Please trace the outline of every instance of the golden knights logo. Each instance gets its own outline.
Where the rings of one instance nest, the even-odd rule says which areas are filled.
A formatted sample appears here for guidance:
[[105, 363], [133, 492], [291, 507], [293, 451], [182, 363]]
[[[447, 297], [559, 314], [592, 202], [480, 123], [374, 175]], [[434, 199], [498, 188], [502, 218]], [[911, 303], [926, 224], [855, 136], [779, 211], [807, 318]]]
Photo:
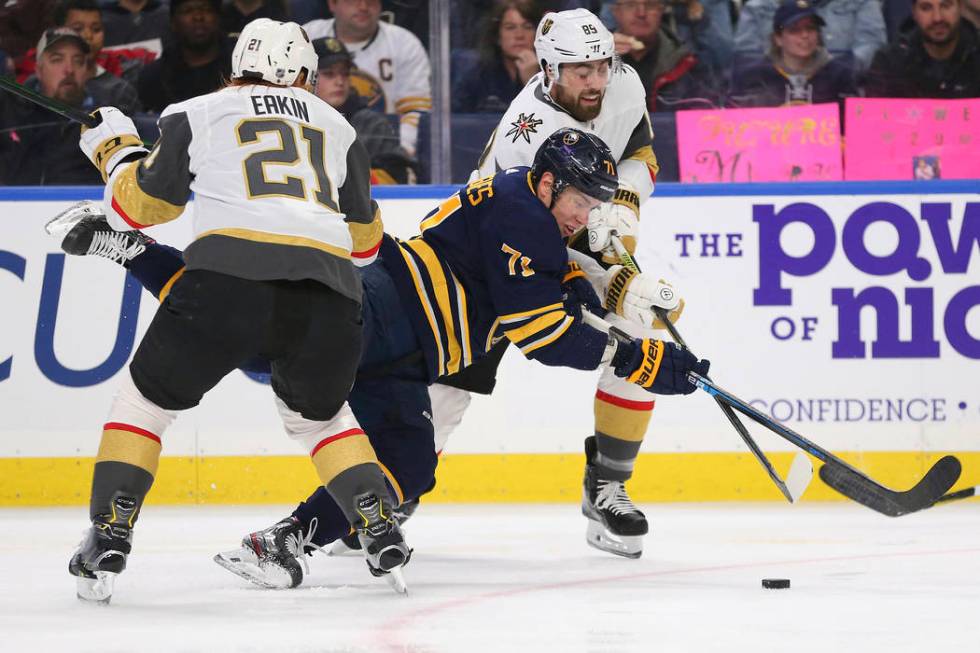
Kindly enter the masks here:
[[541, 29], [541, 34], [546, 35], [550, 30], [554, 23], [553, 19], [548, 18], [544, 22]]
[[511, 129], [505, 135], [505, 137], [512, 137], [512, 143], [516, 143], [522, 137], [526, 143], [530, 144], [530, 134], [537, 133], [537, 129], [543, 122], [543, 120], [534, 118], [534, 113], [528, 114], [520, 113], [516, 121], [511, 123]]

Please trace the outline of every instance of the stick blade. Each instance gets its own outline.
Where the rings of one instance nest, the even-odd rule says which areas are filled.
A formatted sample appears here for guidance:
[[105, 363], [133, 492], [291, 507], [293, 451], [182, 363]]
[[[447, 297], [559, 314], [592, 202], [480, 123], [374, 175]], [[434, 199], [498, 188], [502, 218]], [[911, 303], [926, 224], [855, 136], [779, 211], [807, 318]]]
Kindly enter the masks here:
[[903, 492], [891, 490], [860, 475], [846, 466], [829, 461], [820, 468], [819, 473], [822, 480], [829, 486], [848, 498], [887, 516], [896, 517], [918, 511], [933, 505], [955, 484], [960, 475], [962, 468], [959, 460], [953, 456], [945, 456], [937, 462], [913, 488]]
[[795, 455], [785, 481], [785, 485], [788, 491], [790, 500], [793, 504], [798, 501], [809, 485], [813, 477], [814, 472], [812, 463], [807, 455], [800, 450]]

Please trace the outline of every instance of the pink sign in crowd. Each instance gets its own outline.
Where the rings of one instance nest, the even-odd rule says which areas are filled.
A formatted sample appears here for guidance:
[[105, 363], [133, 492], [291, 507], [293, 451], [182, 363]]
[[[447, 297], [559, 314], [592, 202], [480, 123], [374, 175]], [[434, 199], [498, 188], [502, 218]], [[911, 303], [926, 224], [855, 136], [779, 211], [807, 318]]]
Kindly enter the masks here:
[[712, 110], [678, 112], [677, 123], [680, 175], [682, 182], [746, 182], [935, 179], [963, 179], [980, 177], [980, 158], [975, 154], [980, 141], [980, 100], [880, 99], [847, 98], [842, 129], [836, 103], [776, 108]]

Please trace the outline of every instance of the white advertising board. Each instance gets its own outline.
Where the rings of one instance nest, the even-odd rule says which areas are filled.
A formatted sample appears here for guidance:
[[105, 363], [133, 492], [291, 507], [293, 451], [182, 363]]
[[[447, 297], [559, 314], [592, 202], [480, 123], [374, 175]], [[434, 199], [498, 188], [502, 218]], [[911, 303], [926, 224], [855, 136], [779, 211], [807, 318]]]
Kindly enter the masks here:
[[[672, 281], [687, 301], [678, 329], [698, 354], [711, 359], [714, 380], [828, 448], [845, 450], [980, 451], [980, 183], [921, 193], [910, 185], [833, 184], [819, 187], [759, 186], [750, 194], [701, 193], [706, 187], [668, 187], [644, 205], [638, 259], [647, 272]], [[41, 191], [8, 192], [0, 194], [0, 457], [92, 456], [118, 378], [154, 312], [156, 301], [108, 261], [65, 257], [42, 229], [43, 222], [71, 203], [64, 191], [46, 200]], [[477, 397], [446, 451], [467, 453], [580, 452], [582, 438], [591, 431], [595, 374], [543, 367], [510, 350], [504, 360], [493, 397]], [[236, 372], [178, 421], [165, 437], [165, 456], [301, 454], [282, 433], [269, 389]], [[743, 446], [706, 395], [700, 393], [689, 397], [659, 399], [644, 450], [670, 452], [735, 451]], [[388, 232], [409, 237], [421, 216], [446, 194], [445, 189], [378, 192]], [[181, 220], [149, 231], [161, 243], [186, 245], [189, 229]], [[765, 449], [790, 448], [774, 436], [759, 435]]]

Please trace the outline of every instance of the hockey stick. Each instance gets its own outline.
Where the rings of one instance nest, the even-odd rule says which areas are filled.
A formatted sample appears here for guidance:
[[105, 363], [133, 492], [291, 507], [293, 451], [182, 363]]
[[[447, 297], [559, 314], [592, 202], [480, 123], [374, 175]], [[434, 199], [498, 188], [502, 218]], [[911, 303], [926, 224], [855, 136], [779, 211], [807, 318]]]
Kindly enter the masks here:
[[961, 463], [956, 457], [949, 455], [942, 458], [908, 491], [895, 491], [880, 484], [828, 451], [799, 434], [762, 413], [746, 402], [701, 376], [692, 372], [688, 378], [699, 387], [813, 456], [824, 463], [819, 472], [821, 479], [828, 485], [848, 498], [888, 516], [897, 517], [930, 507], [942, 500], [953, 500], [967, 496], [959, 496], [967, 490], [944, 495], [958, 479], [961, 472]]
[[[798, 500], [809, 485], [813, 476], [813, 468], [809, 458], [801, 451], [795, 455], [785, 481], [778, 475], [769, 459], [759, 447], [732, 408], [716, 396], [715, 401], [755, 458], [763, 467], [770, 478], [784, 496], [792, 504]], [[681, 347], [691, 350], [668, 317], [667, 311], [659, 307], [653, 307], [657, 316], [665, 325], [673, 340]], [[624, 266], [640, 272], [639, 267], [619, 238], [615, 234], [612, 238], [613, 246]]]
[[88, 113], [82, 110], [63, 103], [58, 100], [41, 95], [9, 78], [0, 76], [0, 87], [15, 94], [24, 99], [90, 128], [97, 126], [99, 121]]

